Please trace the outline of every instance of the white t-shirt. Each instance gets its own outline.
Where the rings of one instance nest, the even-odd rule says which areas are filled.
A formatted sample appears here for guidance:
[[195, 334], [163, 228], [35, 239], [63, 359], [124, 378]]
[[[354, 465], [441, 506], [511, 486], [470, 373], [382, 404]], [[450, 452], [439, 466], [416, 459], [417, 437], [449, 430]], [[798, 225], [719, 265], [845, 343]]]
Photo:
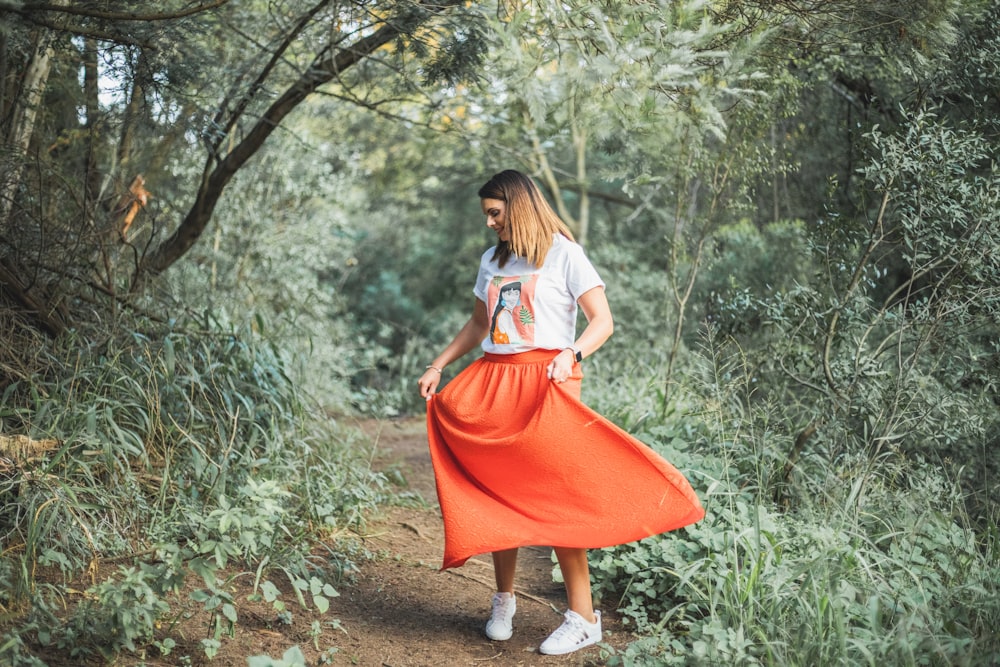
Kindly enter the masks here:
[[483, 253], [474, 292], [475, 296], [485, 303], [490, 320], [489, 334], [481, 345], [485, 353], [512, 354], [537, 349], [563, 349], [572, 345], [575, 340], [577, 301], [582, 294], [595, 287], [603, 287], [604, 283], [580, 246], [558, 233], [541, 267], [530, 264], [523, 258], [513, 255], [502, 269], [492, 259], [494, 247]]

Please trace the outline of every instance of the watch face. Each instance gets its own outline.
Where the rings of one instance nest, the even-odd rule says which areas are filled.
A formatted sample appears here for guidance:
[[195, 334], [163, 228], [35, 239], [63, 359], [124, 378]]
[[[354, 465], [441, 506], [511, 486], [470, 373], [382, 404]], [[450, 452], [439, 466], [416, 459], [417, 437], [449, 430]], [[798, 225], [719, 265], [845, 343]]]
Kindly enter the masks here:
[[583, 357], [582, 356], [582, 352], [578, 350], [575, 353], [575, 357], [577, 362], [581, 362]]

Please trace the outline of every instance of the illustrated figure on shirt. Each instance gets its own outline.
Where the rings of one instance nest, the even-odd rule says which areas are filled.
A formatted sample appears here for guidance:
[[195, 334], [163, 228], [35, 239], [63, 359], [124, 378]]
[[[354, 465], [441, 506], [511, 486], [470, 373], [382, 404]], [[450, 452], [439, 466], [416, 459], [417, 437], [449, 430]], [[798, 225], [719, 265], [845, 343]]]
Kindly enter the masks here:
[[521, 342], [514, 318], [514, 311], [520, 304], [521, 282], [512, 282], [500, 287], [500, 296], [493, 314], [491, 325], [491, 338], [495, 344], [509, 344]]

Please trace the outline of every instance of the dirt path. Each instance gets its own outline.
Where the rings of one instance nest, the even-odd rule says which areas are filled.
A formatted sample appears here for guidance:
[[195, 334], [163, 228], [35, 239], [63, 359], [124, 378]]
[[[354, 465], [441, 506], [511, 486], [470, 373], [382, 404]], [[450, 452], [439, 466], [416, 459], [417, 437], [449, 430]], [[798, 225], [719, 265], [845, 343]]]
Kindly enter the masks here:
[[[519, 558], [518, 585], [519, 602], [513, 639], [503, 642], [490, 642], [483, 633], [494, 585], [492, 566], [488, 556], [473, 558], [461, 568], [439, 572], [443, 544], [443, 531], [422, 419], [364, 425], [376, 440], [376, 464], [380, 469], [397, 472], [411, 492], [425, 500], [419, 507], [392, 507], [370, 524], [365, 546], [377, 557], [361, 563], [351, 586], [341, 585], [339, 597], [333, 600], [328, 616], [339, 619], [344, 631], [326, 630], [319, 642], [338, 647], [329, 664], [383, 667], [595, 665], [602, 664], [600, 648], [592, 647], [567, 656], [554, 657], [537, 654], [537, 646], [560, 622], [566, 599], [562, 584], [553, 583], [550, 548], [523, 548]], [[620, 648], [629, 641], [611, 610], [605, 609], [604, 642]]]
[[[590, 666], [603, 664], [601, 647], [590, 647], [567, 656], [543, 656], [536, 651], [539, 644], [561, 623], [565, 600], [564, 586], [553, 582], [550, 548], [527, 548], [520, 550], [517, 591], [519, 596], [512, 640], [493, 643], [483, 635], [494, 587], [490, 556], [473, 558], [460, 568], [439, 572], [443, 548], [443, 529], [422, 419], [359, 423], [375, 444], [373, 466], [401, 482], [401, 491], [410, 493], [416, 499], [407, 506], [387, 506], [378, 516], [370, 517], [353, 559], [358, 568], [336, 587], [340, 596], [331, 598], [329, 612], [319, 617], [298, 607], [288, 582], [273, 576], [291, 613], [286, 620], [279, 619], [274, 609], [263, 601], [253, 601], [254, 573], [235, 570], [224, 586], [239, 608], [239, 619], [231, 635], [222, 636], [217, 654], [209, 660], [200, 642], [212, 633], [212, 613], [193, 603], [181, 609], [163, 630], [178, 642], [167, 655], [135, 655], [126, 651], [111, 663], [95, 662], [82, 663], [59, 651], [44, 656], [49, 667], [227, 667], [247, 667], [247, 657], [264, 655], [279, 660], [287, 649], [298, 645], [309, 666], [411, 667], [543, 667], [563, 665]], [[604, 605], [604, 643], [620, 649], [630, 641], [612, 610]], [[190, 599], [186, 590], [179, 599]]]

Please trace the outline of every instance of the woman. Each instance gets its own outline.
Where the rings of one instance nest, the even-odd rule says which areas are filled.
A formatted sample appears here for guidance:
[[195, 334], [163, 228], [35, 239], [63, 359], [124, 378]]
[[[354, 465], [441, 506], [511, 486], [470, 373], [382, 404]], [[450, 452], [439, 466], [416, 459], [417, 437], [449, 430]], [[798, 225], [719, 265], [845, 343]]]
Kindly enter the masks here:
[[[472, 316], [449, 344], [427, 367], [417, 384], [428, 405], [428, 437], [445, 528], [444, 568], [460, 566], [471, 556], [491, 551], [497, 588], [485, 634], [492, 640], [510, 639], [516, 604], [514, 585], [518, 546], [553, 545], [564, 580], [569, 605], [562, 624], [538, 648], [542, 654], [565, 654], [601, 641], [601, 613], [593, 608], [586, 550], [624, 543], [693, 523], [705, 514], [685, 477], [649, 448], [580, 402], [581, 360], [597, 351], [613, 332], [613, 321], [600, 276], [530, 178], [512, 169], [495, 175], [478, 191], [487, 226], [497, 234], [498, 243], [481, 257]], [[517, 283], [518, 337], [496, 336], [496, 315], [513, 295]], [[444, 368], [478, 346], [485, 354], [436, 394]], [[578, 305], [588, 322], [578, 338], [575, 334]]]

